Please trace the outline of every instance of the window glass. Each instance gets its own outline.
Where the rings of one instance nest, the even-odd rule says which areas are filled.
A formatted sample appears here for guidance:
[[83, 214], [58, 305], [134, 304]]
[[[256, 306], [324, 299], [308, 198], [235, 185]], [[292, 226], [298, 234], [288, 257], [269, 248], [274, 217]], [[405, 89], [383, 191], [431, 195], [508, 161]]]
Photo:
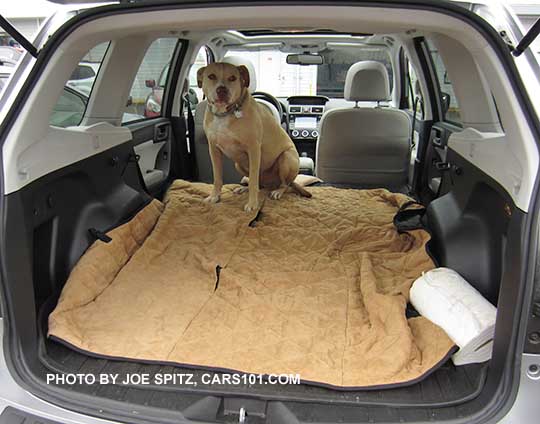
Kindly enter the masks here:
[[[72, 74], [70, 78], [70, 81], [80, 80], [95, 77], [97, 72], [94, 71], [93, 66], [94, 64], [89, 63], [87, 64], [79, 64], [75, 70]], [[98, 69], [100, 64], [96, 64]]]
[[[189, 93], [192, 97], [195, 93], [197, 100], [201, 100], [203, 97], [202, 89], [199, 88], [197, 82], [197, 71], [208, 64], [208, 52], [207, 48], [203, 46], [199, 51], [197, 55], [196, 59], [190, 70], [188, 80], [189, 78]], [[197, 102], [192, 101], [193, 104]]]
[[416, 111], [417, 116], [424, 118], [423, 101], [423, 93], [422, 93], [418, 77], [415, 69], [407, 58], [405, 62], [406, 64], [406, 82], [405, 80], [406, 87], [407, 109], [411, 111]]
[[89, 51], [73, 71], [51, 114], [50, 120], [50, 124], [59, 127], [78, 126], [82, 120], [93, 86], [109, 45], [109, 41], [98, 45]]
[[343, 98], [344, 94], [345, 77], [349, 68], [356, 62], [370, 60], [381, 62], [387, 69], [390, 82], [390, 91], [393, 87], [393, 71], [390, 59], [384, 47], [353, 47], [338, 46], [324, 49], [320, 53], [323, 57], [323, 64], [306, 66], [286, 63], [286, 58], [289, 53], [278, 50], [242, 51], [229, 51], [225, 56], [241, 56], [248, 60], [254, 65], [257, 81], [257, 90], [267, 92], [277, 97], [286, 97], [298, 95], [323, 95], [332, 98]]
[[127, 107], [122, 122], [125, 123], [146, 118], [153, 118], [161, 116], [162, 101], [170, 69], [170, 65], [178, 39], [176, 38], [159, 38], [152, 43], [148, 48], [144, 57], [140, 65], [131, 89]]
[[418, 77], [415, 69], [412, 65], [407, 56], [405, 54], [404, 66], [405, 66], [403, 83], [405, 86], [405, 105], [400, 101], [400, 105], [410, 111], [413, 117], [413, 127], [411, 135], [412, 148], [411, 157], [416, 158], [417, 154], [417, 148], [420, 134], [416, 129], [416, 122], [420, 119], [424, 119], [425, 117], [423, 94], [420, 86]]
[[462, 122], [459, 105], [455, 96], [452, 84], [449, 78], [443, 61], [438, 51], [431, 42], [427, 41], [427, 45], [432, 58], [440, 89], [441, 95], [441, 104], [443, 108], [444, 116], [444, 120], [459, 124]]
[[6, 85], [9, 78], [9, 75], [0, 75], [0, 93], [1, 93], [5, 85]]
[[63, 92], [53, 110], [53, 112], [50, 118], [50, 124], [56, 126], [64, 128], [71, 126], [77, 126], [81, 122], [86, 108], [87, 101], [87, 97], [68, 87], [65, 87]]

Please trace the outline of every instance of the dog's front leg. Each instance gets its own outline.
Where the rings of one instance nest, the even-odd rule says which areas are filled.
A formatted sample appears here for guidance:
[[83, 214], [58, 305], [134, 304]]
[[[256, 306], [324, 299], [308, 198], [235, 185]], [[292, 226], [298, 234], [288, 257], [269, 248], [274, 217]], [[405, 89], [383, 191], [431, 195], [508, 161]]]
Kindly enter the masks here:
[[261, 159], [261, 148], [260, 143], [254, 143], [255, 145], [248, 151], [249, 163], [249, 176], [248, 189], [249, 193], [248, 202], [243, 209], [247, 212], [255, 211], [258, 207], [259, 197], [259, 182]]
[[203, 200], [208, 203], [215, 203], [219, 202], [220, 198], [221, 191], [223, 183], [223, 154], [215, 145], [215, 144], [209, 141], [209, 151], [212, 164], [213, 176], [213, 188], [210, 196], [207, 197]]

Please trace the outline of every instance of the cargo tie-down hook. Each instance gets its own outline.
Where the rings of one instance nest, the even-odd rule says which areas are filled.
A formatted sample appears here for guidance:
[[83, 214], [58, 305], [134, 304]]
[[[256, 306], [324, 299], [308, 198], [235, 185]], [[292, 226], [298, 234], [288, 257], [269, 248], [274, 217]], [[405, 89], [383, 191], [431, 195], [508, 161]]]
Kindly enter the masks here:
[[241, 407], [239, 411], [239, 424], [244, 424], [246, 421], [247, 415], [246, 411], [244, 407]]

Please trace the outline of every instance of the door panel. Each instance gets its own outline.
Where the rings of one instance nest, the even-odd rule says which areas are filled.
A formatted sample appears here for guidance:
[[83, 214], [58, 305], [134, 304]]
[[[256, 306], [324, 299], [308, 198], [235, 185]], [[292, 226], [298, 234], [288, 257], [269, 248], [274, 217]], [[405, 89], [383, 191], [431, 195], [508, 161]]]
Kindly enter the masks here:
[[155, 142], [154, 140], [150, 140], [139, 144], [134, 147], [135, 154], [139, 156], [140, 158], [138, 162], [146, 187], [150, 190], [153, 188], [158, 187], [166, 180], [166, 176], [163, 170], [156, 168], [157, 157], [167, 143], [165, 141], [161, 142]]
[[137, 122], [126, 126], [132, 131], [133, 141], [133, 147], [138, 163], [142, 178], [148, 192], [154, 196], [158, 195], [165, 187], [170, 177], [171, 161], [171, 146], [174, 141], [174, 137], [170, 121], [166, 118], [156, 118]]

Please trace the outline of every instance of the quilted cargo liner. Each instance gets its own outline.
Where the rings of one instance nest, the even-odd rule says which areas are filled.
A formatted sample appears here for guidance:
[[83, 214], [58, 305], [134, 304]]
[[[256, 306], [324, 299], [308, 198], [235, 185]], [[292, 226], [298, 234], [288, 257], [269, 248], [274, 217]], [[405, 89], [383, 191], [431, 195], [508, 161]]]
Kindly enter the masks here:
[[430, 236], [421, 229], [398, 235], [392, 224], [392, 217], [408, 197], [383, 190], [352, 190], [327, 187], [310, 187], [313, 196], [310, 200], [288, 192], [280, 201], [268, 200], [261, 191], [261, 208], [250, 215], [242, 211], [248, 196], [232, 194], [233, 186], [225, 186], [221, 203], [209, 205], [201, 201], [210, 193], [211, 185], [177, 180], [170, 188], [164, 202], [153, 201], [129, 222], [109, 232], [111, 243], [96, 241], [81, 258], [73, 270], [49, 319], [49, 336], [74, 348], [96, 356], [263, 374], [299, 374], [303, 382], [345, 389], [369, 388], [412, 384], [428, 374], [445, 361], [455, 348], [443, 330], [422, 317], [406, 318], [405, 312], [411, 283], [423, 272], [434, 267], [424, 247]]

